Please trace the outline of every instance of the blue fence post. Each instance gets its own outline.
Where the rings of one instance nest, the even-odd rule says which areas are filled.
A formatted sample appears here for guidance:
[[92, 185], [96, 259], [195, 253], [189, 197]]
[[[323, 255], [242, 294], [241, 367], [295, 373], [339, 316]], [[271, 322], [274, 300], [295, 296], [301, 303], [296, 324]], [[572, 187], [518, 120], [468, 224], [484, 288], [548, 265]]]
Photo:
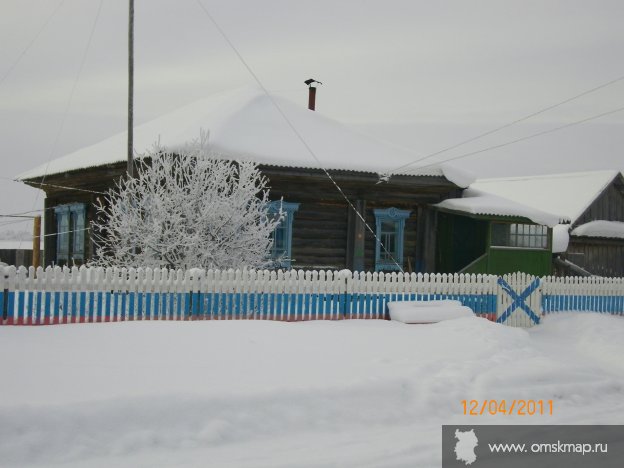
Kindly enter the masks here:
[[8, 298], [8, 289], [4, 289], [4, 284], [3, 286], [0, 290], [0, 325], [4, 324], [4, 322], [8, 320], [7, 319], [8, 313], [7, 315], [8, 306], [7, 302]]
[[338, 308], [338, 312], [340, 317], [342, 318], [346, 318], [347, 308], [346, 306], [347, 302], [347, 293], [345, 292], [341, 292], [343, 293], [339, 293]]
[[48, 325], [50, 324], [51, 312], [51, 297], [52, 293], [49, 291], [45, 291], [44, 294], [44, 324]]

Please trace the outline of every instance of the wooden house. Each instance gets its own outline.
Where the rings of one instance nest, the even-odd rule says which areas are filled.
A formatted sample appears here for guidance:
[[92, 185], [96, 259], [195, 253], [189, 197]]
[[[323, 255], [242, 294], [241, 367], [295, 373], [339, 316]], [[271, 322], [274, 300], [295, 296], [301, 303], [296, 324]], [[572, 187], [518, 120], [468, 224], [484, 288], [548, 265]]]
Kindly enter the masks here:
[[[322, 115], [283, 99], [251, 89], [219, 95], [190, 105], [134, 128], [134, 146], [139, 157], [157, 141], [169, 148], [174, 148], [199, 136], [200, 130], [208, 131], [210, 146], [222, 156], [235, 160], [248, 159], [256, 162], [270, 182], [271, 198], [283, 201], [288, 216], [275, 235], [275, 254], [284, 253], [287, 259], [282, 266], [295, 268], [377, 270], [435, 271], [436, 211], [430, 206], [450, 197], [458, 197], [469, 181], [460, 174], [447, 168], [435, 167], [395, 174], [388, 181], [380, 183], [380, 174], [416, 159], [413, 153], [377, 140]], [[44, 229], [46, 234], [58, 234], [45, 237], [46, 264], [84, 263], [95, 254], [88, 235], [88, 227], [94, 212], [92, 205], [100, 195], [126, 172], [126, 133], [121, 133], [99, 143], [60, 158], [20, 175], [19, 179], [46, 192]], [[364, 214], [366, 225], [354, 214], [342, 193]], [[390, 255], [380, 248], [380, 238], [388, 248]], [[303, 143], [292, 130], [290, 123], [300, 133]], [[334, 180], [329, 179], [324, 169], [328, 170]]]
[[604, 276], [624, 276], [624, 178], [619, 171], [593, 171], [536, 176], [488, 179], [480, 179], [470, 185], [471, 189], [511, 200], [527, 207], [553, 213], [569, 221], [564, 230], [569, 236], [568, 248], [562, 248], [560, 252], [555, 252], [553, 269], [557, 274], [564, 275], [590, 274]]

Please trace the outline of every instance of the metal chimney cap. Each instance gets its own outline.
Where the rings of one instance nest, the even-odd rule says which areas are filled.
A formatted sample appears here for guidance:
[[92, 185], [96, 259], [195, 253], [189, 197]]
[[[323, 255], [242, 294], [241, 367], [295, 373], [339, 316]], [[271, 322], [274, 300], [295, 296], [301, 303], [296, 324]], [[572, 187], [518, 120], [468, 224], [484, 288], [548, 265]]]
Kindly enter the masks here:
[[312, 86], [313, 83], [316, 83], [321, 84], [323, 83], [314, 79], [311, 78], [306, 80], [305, 79], [304, 83], [309, 86]]

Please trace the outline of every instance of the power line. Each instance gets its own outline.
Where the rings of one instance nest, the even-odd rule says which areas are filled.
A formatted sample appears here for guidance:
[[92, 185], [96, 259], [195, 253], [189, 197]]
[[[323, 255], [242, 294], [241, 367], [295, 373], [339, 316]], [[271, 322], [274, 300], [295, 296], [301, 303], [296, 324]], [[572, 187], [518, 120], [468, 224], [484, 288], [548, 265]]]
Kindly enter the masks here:
[[95, 190], [84, 189], [73, 187], [59, 185], [40, 182], [29, 182], [29, 184], [41, 186], [48, 186], [56, 188], [60, 188], [70, 190], [78, 191], [87, 193], [98, 194], [106, 195], [106, 192], [94, 191]]
[[0, 85], [4, 82], [16, 67], [28, 51], [36, 41], [58, 11], [63, 4], [65, 0], [61, 0], [56, 7], [48, 17], [36, 34], [32, 39], [26, 46], [18, 56], [16, 60], [11, 65], [0, 79]]
[[[63, 234], [68, 234], [78, 232], [82, 232], [92, 230], [90, 229], [92, 228], [88, 227], [87, 228], [71, 230], [59, 232], [49, 233], [51, 234], [44, 234], [36, 237], [42, 238], [45, 237], [57, 236]], [[35, 237], [32, 237], [28, 238], [24, 238], [16, 240], [16, 241], [23, 242], [29, 242], [35, 239]]]
[[[86, 189], [55, 184], [46, 183], [40, 182], [22, 182], [31, 186], [40, 186], [38, 187], [32, 187], [41, 189], [41, 186], [47, 186], [56, 188], [60, 188], [70, 190], [96, 194], [106, 195], [108, 193]], [[14, 182], [18, 182], [17, 180], [10, 178], [4, 177], [0, 177], [0, 179], [8, 180]], [[40, 211], [34, 209], [29, 212]]]
[[450, 158], [414, 168], [413, 170], [421, 169], [445, 162], [452, 161], [481, 153], [506, 146], [550, 133], [577, 125], [599, 118], [622, 111], [624, 110], [624, 106], [616, 109], [592, 116], [557, 127], [546, 130], [503, 143], [467, 153], [466, 153]]
[[30, 220], [26, 219], [19, 219], [21, 220], [2, 222], [4, 223], [0, 223], [0, 227], [3, 227], [11, 225], [23, 223], [28, 222], [30, 222]]
[[77, 232], [82, 232], [91, 230], [90, 226], [86, 228], [80, 229], [67, 231], [51, 233], [52, 234], [45, 234], [38, 237], [41, 237], [58, 236], [58, 235], [63, 234], [67, 234]]
[[256, 82], [290, 128], [309, 153], [345, 200], [350, 207], [371, 233], [384, 251], [392, 260], [395, 265], [403, 272], [403, 268], [396, 260], [366, 221], [365, 219], [352, 203], [318, 158], [314, 152], [294, 125], [275, 101], [261, 81], [244, 59], [237, 49], [200, 0], [195, 0], [221, 35]]
[[21, 215], [26, 215], [32, 213], [36, 213], [43, 212], [50, 209], [54, 209], [56, 207], [50, 207], [46, 208], [21, 212], [10, 214], [3, 215], [1, 216], [14, 217], [21, 217]]
[[[507, 128], [558, 107], [584, 96], [624, 80], [624, 75], [590, 89], [552, 105], [548, 106], [537, 111], [498, 127], [475, 136], [463, 141], [426, 155], [420, 158], [400, 166], [388, 172], [390, 175], [400, 170], [433, 157], [464, 145]], [[434, 164], [420, 167], [428, 167]]]
[[[84, 51], [81, 58], [80, 65], [72, 86], [63, 114], [60, 125], [58, 130], [50, 153], [47, 160], [43, 176], [39, 185], [43, 185], [46, 178], [49, 165], [59, 143], [71, 105], [75, 91], [85, 64], [87, 55], [91, 45], [96, 26], [98, 22], [103, 4], [103, 0], [100, 0], [98, 7], [89, 35]], [[33, 206], [37, 204], [39, 193], [37, 192]]]

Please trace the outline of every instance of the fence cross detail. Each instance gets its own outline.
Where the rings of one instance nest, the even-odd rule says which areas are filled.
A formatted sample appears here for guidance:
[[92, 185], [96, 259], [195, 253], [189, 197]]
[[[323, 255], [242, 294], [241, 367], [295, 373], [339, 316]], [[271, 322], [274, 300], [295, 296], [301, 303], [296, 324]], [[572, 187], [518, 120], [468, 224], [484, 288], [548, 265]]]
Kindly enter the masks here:
[[540, 285], [540, 278], [535, 278], [524, 291], [519, 294], [500, 276], [497, 281], [501, 287], [513, 300], [512, 304], [495, 320], [499, 323], [504, 323], [518, 307], [521, 309], [527, 314], [534, 324], [538, 324], [540, 320], [539, 316], [526, 304], [526, 300]]

